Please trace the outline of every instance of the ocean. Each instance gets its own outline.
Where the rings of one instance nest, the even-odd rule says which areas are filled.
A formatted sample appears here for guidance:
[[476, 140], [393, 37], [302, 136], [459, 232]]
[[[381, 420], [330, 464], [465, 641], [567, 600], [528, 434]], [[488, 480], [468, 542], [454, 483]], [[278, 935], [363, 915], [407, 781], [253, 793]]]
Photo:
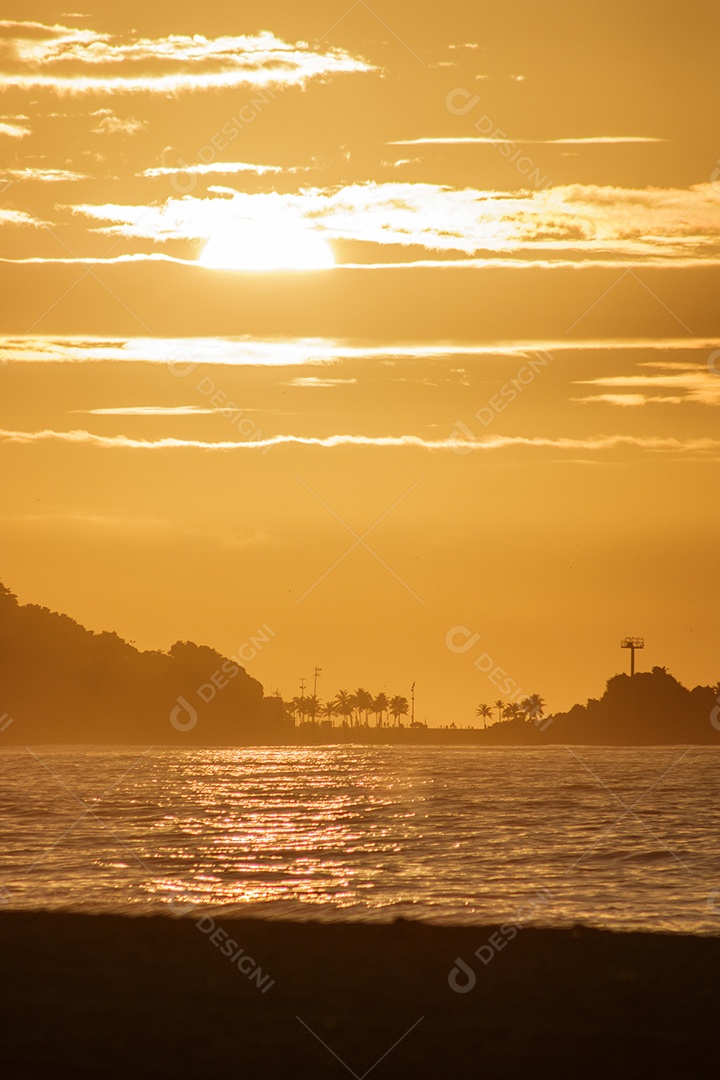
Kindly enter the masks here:
[[581, 746], [540, 748], [330, 746], [218, 749], [38, 747], [0, 751], [0, 907], [23, 909], [175, 915], [189, 912], [290, 919], [389, 921], [399, 917], [443, 924], [587, 925], [606, 928], [716, 934], [720, 931], [720, 749], [704, 747], [610, 748]]

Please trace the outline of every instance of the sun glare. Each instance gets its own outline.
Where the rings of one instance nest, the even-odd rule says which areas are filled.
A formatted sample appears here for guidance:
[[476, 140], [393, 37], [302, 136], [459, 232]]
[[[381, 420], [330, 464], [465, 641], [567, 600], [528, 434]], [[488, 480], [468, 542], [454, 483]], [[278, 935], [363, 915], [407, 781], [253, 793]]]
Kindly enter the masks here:
[[209, 238], [200, 256], [200, 264], [208, 268], [245, 271], [291, 270], [316, 270], [333, 268], [335, 262], [331, 248], [318, 234], [300, 224], [277, 221], [272, 223], [244, 222], [231, 224]]

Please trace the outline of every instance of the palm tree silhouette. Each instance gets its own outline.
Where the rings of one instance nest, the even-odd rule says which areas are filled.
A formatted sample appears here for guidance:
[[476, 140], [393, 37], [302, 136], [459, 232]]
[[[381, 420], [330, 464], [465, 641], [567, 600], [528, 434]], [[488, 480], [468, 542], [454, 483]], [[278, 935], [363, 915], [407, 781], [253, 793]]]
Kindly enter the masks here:
[[483, 721], [483, 729], [487, 728], [486, 727], [486, 719], [492, 716], [492, 710], [488, 705], [483, 703], [484, 704], [480, 704], [476, 710], [476, 716], [481, 717]]
[[527, 721], [543, 719], [546, 703], [542, 697], [538, 694], [533, 694], [521, 701], [521, 707]]
[[383, 718], [383, 713], [387, 711], [389, 706], [389, 702], [385, 693], [381, 692], [374, 698], [372, 705], [372, 711], [374, 712], [376, 719], [376, 726], [382, 726]]
[[498, 723], [502, 718], [502, 716], [505, 703], [500, 699], [499, 699], [494, 703], [494, 707], [498, 709]]
[[372, 695], [363, 688], [358, 688], [353, 696], [358, 716], [358, 723], [360, 723], [363, 713], [365, 718], [364, 722], [367, 727], [368, 723], [368, 712], [372, 709], [373, 701]]
[[333, 716], [337, 714], [338, 710], [336, 701], [332, 699], [328, 699], [321, 708], [321, 712], [330, 723], [332, 727]]
[[303, 696], [296, 696], [291, 700], [290, 705], [292, 712], [297, 715], [297, 719], [299, 723], [303, 723], [307, 704], [307, 699]]
[[353, 697], [345, 690], [340, 690], [336, 696], [335, 701], [336, 713], [342, 717], [344, 722], [347, 722], [348, 717], [352, 717], [353, 711]]
[[401, 696], [394, 696], [390, 701], [389, 708], [397, 726], [399, 718], [400, 717], [408, 714], [409, 706], [407, 699]]
[[508, 703], [503, 710], [503, 716], [507, 719], [512, 721], [517, 720], [524, 715], [524, 711], [518, 703]]

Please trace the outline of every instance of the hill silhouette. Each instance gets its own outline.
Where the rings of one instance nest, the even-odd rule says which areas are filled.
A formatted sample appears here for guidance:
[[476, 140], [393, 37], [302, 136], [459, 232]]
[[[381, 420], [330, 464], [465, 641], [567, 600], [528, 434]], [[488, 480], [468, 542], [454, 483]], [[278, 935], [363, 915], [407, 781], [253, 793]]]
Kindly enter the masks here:
[[720, 743], [720, 685], [686, 688], [664, 669], [610, 677], [603, 696], [549, 717], [530, 711], [495, 723], [485, 729], [371, 726], [363, 724], [304, 722], [296, 728], [291, 709], [278, 696], [264, 697], [263, 687], [236, 661], [206, 646], [178, 641], [167, 651], [140, 651], [113, 632], [94, 633], [67, 616], [36, 605], [20, 605], [9, 589], [0, 582], [0, 745], [56, 743], [72, 744], [211, 745], [226, 746], [308, 744], [343, 742], [428, 744], [543, 745], [562, 744], [635, 745]]
[[600, 699], [589, 699], [585, 705], [575, 705], [569, 711], [544, 718], [540, 723], [519, 719], [494, 724], [486, 732], [488, 742], [500, 744], [529, 743], [541, 745], [557, 743], [612, 745], [706, 744], [720, 743], [720, 686], [698, 686], [689, 691], [664, 668], [655, 666], [650, 672], [640, 672], [633, 675], [618, 674], [608, 680], [604, 694]]
[[292, 741], [292, 726], [278, 697], [264, 697], [262, 684], [248, 675], [242, 666], [209, 647], [177, 641], [169, 651], [140, 651], [112, 632], [94, 633], [66, 616], [35, 605], [20, 605], [9, 589], [0, 583], [0, 727], [2, 743], [77, 743], [179, 745], [236, 745]]

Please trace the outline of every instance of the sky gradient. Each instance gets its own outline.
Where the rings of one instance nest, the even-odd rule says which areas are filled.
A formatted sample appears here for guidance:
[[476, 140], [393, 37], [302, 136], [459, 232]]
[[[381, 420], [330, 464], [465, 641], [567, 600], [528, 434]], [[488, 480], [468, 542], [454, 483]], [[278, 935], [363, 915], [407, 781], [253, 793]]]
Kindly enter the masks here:
[[248, 673], [289, 699], [320, 665], [319, 697], [360, 686], [405, 695], [416, 681], [417, 717], [433, 723], [472, 723], [477, 704], [503, 697], [501, 678], [558, 710], [601, 691], [607, 677], [628, 666], [620, 637], [645, 634], [638, 666], [664, 665], [689, 686], [716, 678], [718, 467], [720, 460], [720, 146], [716, 63], [719, 13], [706, 3], [609, 3], [590, 11], [567, 2], [433, 5], [416, 2], [233, 5], [222, 1], [209, 9], [99, 3], [67, 15], [54, 5], [7, 3], [0, 26], [0, 422], [3, 540], [0, 577], [20, 598], [66, 612], [92, 629], [112, 629], [146, 649], [189, 638], [232, 655], [264, 625], [275, 635], [247, 664]]

